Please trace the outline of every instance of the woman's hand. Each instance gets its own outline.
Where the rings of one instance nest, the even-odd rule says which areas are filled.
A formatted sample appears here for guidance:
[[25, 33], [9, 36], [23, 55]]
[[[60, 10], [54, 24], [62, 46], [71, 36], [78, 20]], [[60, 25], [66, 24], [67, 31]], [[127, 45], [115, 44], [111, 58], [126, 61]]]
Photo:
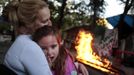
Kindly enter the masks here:
[[75, 64], [78, 70], [78, 75], [89, 75], [87, 68], [85, 67], [86, 66], [81, 63], [77, 62]]

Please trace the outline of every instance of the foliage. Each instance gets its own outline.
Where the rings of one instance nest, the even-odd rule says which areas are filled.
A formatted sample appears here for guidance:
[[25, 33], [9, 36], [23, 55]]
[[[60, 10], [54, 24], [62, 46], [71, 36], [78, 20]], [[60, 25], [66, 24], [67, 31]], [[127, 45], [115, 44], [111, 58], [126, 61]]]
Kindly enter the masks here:
[[[98, 4], [94, 7], [98, 9], [94, 12], [101, 11], [101, 12], [103, 11], [102, 8], [104, 7], [100, 7], [103, 5], [103, 0], [96, 0], [98, 1], [94, 0], [90, 0], [90, 1], [85, 3], [85, 2], [86, 1], [82, 0], [78, 3], [77, 4], [73, 1], [68, 2], [67, 0], [47, 0], [50, 8], [51, 10], [52, 18], [51, 16], [52, 21], [54, 24], [57, 23], [61, 23], [63, 21], [62, 25], [61, 26], [62, 29], [67, 29], [63, 27], [70, 27], [79, 25], [83, 25], [87, 24], [85, 25], [90, 25], [91, 22], [89, 14], [91, 15], [92, 14], [92, 10], [94, 9], [92, 9], [94, 5], [94, 2]], [[0, 0], [0, 3], [4, 3], [3, 4], [6, 2], [11, 1], [9, 0]], [[66, 7], [63, 9], [60, 9], [64, 6]], [[66, 3], [67, 5], [63, 5], [61, 4]], [[61, 12], [61, 10], [65, 11], [63, 12]]]
[[5, 23], [0, 23], [0, 33], [2, 33], [4, 31], [10, 31], [11, 27], [10, 28], [9, 24]]
[[[95, 16], [99, 16], [99, 14], [97, 13], [103, 12], [104, 7], [102, 7], [104, 3], [104, 1], [102, 0], [96, 0], [98, 1], [94, 0], [95, 1], [93, 2], [93, 0], [92, 0], [88, 2], [84, 2], [86, 1], [82, 0], [78, 3], [76, 3], [73, 1], [68, 2], [70, 1], [65, 2], [67, 3], [67, 4], [65, 8], [62, 10], [64, 10], [63, 14], [60, 13], [60, 10], [62, 7], [63, 6], [62, 4], [65, 0], [55, 0], [53, 1], [49, 1], [49, 3], [51, 7], [50, 7], [52, 14], [52, 19], [53, 23], [62, 23], [61, 27], [60, 27], [62, 30], [77, 26], [84, 25], [90, 25], [92, 20], [91, 21], [91, 17], [90, 14], [91, 16], [93, 12], [95, 12], [98, 14], [95, 14]], [[55, 1], [60, 2], [58, 3], [62, 5], [62, 6], [54, 6], [54, 3]], [[94, 7], [98, 9], [94, 11], [93, 7], [94, 5], [94, 2], [95, 2], [96, 3], [97, 1], [97, 5]], [[62, 19], [58, 19], [61, 17], [62, 16]]]
[[123, 14], [125, 15], [128, 14], [129, 10], [132, 15], [134, 11], [134, 0], [118, 0], [118, 1], [122, 2], [120, 3], [125, 5]]
[[8, 2], [11, 0], [0, 0], [0, 5], [5, 6], [7, 1]]
[[90, 0], [90, 2], [88, 6], [92, 7], [91, 8], [91, 9], [96, 16], [97, 17], [101, 16], [100, 15], [100, 13], [104, 13], [105, 8], [103, 7], [106, 6], [106, 5], [104, 0]]

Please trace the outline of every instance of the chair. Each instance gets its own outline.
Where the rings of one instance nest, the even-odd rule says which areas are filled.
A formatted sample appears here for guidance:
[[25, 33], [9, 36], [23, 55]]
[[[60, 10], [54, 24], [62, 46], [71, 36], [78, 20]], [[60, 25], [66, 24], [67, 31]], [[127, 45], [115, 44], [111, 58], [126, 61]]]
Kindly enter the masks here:
[[0, 75], [17, 75], [17, 74], [4, 65], [2, 64], [0, 64]]

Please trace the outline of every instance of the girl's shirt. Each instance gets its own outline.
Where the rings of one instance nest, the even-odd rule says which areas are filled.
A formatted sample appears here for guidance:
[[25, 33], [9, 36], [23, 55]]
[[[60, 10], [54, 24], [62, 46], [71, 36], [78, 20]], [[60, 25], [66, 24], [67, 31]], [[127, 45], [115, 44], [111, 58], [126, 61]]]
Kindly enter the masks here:
[[68, 55], [65, 63], [66, 63], [65, 67], [66, 67], [65, 71], [66, 69], [65, 75], [77, 75], [77, 70], [75, 65], [71, 57]]
[[[71, 56], [68, 55], [65, 61], [65, 74], [63, 75], [77, 75], [77, 70], [75, 65], [71, 57]], [[55, 75], [55, 71], [51, 71], [53, 72], [53, 75]]]

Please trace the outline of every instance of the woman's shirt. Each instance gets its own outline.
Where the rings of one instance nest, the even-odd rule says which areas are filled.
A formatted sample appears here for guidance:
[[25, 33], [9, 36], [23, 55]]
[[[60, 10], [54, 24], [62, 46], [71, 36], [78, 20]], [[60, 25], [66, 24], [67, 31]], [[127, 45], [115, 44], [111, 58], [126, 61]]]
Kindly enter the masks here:
[[5, 65], [19, 75], [28, 75], [26, 74], [31, 75], [52, 75], [52, 73], [51, 72], [45, 56], [41, 48], [33, 41], [31, 39], [29, 35], [22, 35], [18, 36], [14, 43], [12, 45], [9, 49], [5, 56], [4, 63]]

